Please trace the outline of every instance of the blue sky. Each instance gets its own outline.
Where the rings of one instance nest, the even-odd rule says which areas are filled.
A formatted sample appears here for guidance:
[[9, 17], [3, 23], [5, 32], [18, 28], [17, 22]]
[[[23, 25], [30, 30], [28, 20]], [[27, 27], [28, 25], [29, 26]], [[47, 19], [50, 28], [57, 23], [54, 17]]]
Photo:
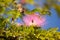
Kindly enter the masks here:
[[52, 15], [50, 16], [46, 15], [46, 23], [48, 24], [44, 25], [45, 30], [46, 29], [52, 27], [58, 27], [60, 31], [60, 19], [57, 14], [57, 13], [54, 8], [50, 8], [52, 9], [50, 10]]

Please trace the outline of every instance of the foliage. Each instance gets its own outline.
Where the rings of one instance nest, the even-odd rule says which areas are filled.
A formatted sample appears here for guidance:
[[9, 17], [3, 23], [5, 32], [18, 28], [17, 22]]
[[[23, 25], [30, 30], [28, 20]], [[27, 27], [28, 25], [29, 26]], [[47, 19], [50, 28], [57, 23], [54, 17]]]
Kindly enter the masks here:
[[[5, 29], [0, 29], [1, 30], [3, 31], [0, 31], [0, 36], [3, 36], [10, 40], [14, 40], [15, 39], [16, 40], [60, 40], [60, 32], [56, 31], [59, 29], [57, 28], [51, 28], [48, 30], [43, 29], [32, 26], [29, 27], [23, 26], [18, 27], [14, 25], [11, 25], [11, 26], [7, 28], [4, 30]], [[53, 30], [53, 31], [52, 32], [52, 30]], [[11, 37], [11, 38], [10, 39], [10, 37]], [[13, 38], [13, 39], [12, 39], [12, 38]]]
[[5, 9], [4, 7], [0, 6], [0, 13], [3, 13]]
[[19, 17], [20, 16], [21, 18], [21, 15], [19, 11], [12, 9], [14, 10], [10, 10], [6, 13], [9, 15], [10, 13], [12, 18], [13, 16], [15, 19]]

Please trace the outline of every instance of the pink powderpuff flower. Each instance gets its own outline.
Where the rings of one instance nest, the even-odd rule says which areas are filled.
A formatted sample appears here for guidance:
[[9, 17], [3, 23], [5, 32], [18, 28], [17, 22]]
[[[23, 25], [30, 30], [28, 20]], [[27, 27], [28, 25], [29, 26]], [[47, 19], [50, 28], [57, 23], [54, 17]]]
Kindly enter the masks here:
[[40, 27], [43, 25], [44, 25], [45, 21], [45, 18], [43, 16], [35, 14], [28, 14], [24, 16], [23, 19], [24, 22], [26, 26], [31, 26], [31, 25], [35, 26]]

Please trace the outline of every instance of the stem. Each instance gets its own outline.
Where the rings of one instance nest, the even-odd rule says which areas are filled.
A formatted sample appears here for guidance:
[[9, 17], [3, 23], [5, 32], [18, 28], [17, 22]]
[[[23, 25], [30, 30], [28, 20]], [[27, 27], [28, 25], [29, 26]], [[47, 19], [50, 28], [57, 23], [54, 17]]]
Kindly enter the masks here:
[[2, 38], [6, 40], [7, 40], [7, 37], [3, 36], [0, 36], [0, 38]]

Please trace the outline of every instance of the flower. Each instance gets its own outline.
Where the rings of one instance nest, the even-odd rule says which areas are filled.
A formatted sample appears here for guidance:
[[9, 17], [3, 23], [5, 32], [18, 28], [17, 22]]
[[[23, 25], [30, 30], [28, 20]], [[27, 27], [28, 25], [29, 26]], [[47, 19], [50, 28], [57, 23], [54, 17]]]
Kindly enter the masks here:
[[42, 15], [33, 14], [28, 14], [24, 16], [23, 19], [24, 22], [26, 26], [31, 26], [31, 25], [39, 27], [43, 25], [44, 25], [45, 20], [46, 19], [41, 16]]

